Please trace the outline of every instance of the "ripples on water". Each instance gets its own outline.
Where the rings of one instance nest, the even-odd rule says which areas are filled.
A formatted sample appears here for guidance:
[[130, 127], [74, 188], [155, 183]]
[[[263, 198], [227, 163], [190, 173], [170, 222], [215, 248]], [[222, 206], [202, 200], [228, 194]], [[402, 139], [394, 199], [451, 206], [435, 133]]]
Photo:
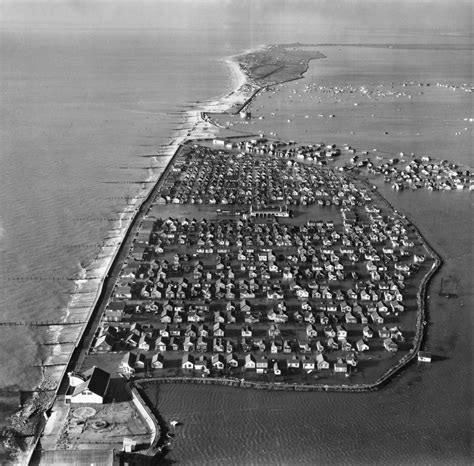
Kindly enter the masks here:
[[[256, 45], [257, 38], [242, 32], [241, 26], [228, 32], [232, 46], [220, 40], [221, 31], [195, 31], [206, 39], [191, 42], [179, 36], [172, 43], [158, 31], [153, 35], [122, 36], [113, 34], [93, 36], [34, 36], [9, 34], [2, 38], [2, 95], [0, 216], [0, 310], [1, 320], [53, 320], [83, 316], [83, 311], [73, 308], [83, 302], [92, 302], [97, 283], [84, 284], [67, 315], [67, 306], [77, 283], [70, 281], [7, 281], [6, 277], [76, 277], [99, 256], [108, 254], [102, 247], [105, 237], [112, 241], [121, 235], [117, 222], [99, 219], [118, 218], [128, 200], [137, 195], [140, 186], [115, 183], [149, 178], [149, 169], [119, 168], [157, 165], [156, 175], [163, 169], [162, 161], [138, 157], [160, 149], [175, 134], [192, 102], [222, 94], [230, 73], [218, 59]], [[443, 381], [456, 375], [456, 366], [444, 365], [403, 375], [404, 386], [399, 384], [383, 392], [355, 397], [343, 395], [267, 393], [204, 387], [168, 386], [161, 390], [158, 408], [168, 420], [177, 418], [183, 422], [173, 443], [172, 457], [186, 464], [250, 464], [401, 463], [436, 457], [455, 458], [456, 452], [465, 451], [465, 395]], [[0, 327], [0, 388], [0, 426], [17, 405], [15, 390], [32, 388], [42, 378], [38, 363], [64, 358], [78, 332], [71, 328], [62, 332], [46, 327]], [[307, 133], [288, 135], [294, 137], [325, 139], [339, 134], [340, 127], [308, 121]], [[325, 76], [318, 74], [322, 61], [310, 66], [311, 79], [350, 79], [354, 76], [340, 78], [341, 62], [330, 63]], [[358, 141], [374, 141], [374, 137], [396, 149], [400, 139], [391, 140], [369, 133], [357, 135]], [[275, 28], [261, 26], [257, 42], [275, 42]], [[288, 28], [279, 37], [294, 41], [295, 28]], [[440, 335], [443, 342], [453, 347], [457, 335]], [[63, 347], [42, 345], [55, 340], [65, 342]], [[465, 351], [465, 336], [461, 337], [458, 351]], [[459, 447], [448, 456], [450, 442]], [[180, 135], [186, 134], [190, 121], [186, 121]], [[209, 33], [219, 38], [210, 45]], [[98, 257], [102, 267], [108, 258]], [[447, 76], [457, 70], [445, 68]], [[413, 412], [413, 419], [407, 419], [406, 412]], [[378, 81], [373, 73], [367, 79]]]

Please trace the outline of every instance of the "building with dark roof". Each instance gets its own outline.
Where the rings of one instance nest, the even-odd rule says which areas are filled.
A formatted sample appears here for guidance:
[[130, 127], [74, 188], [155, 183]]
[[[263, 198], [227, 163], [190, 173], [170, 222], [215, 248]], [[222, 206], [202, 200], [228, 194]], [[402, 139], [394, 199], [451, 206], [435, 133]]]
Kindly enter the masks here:
[[70, 386], [69, 392], [66, 396], [66, 402], [71, 403], [96, 403], [103, 404], [106, 396], [110, 380], [110, 374], [99, 367], [95, 366], [82, 374], [83, 382], [75, 386]]

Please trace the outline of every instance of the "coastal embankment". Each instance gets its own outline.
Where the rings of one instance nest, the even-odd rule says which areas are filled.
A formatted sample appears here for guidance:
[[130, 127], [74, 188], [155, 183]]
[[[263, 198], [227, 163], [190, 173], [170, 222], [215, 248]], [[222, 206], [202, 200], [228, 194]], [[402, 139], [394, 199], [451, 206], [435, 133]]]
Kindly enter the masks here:
[[[69, 383], [67, 374], [79, 367], [86, 353], [94, 334], [94, 331], [99, 321], [108, 299], [114, 287], [124, 262], [127, 256], [134, 237], [139, 228], [141, 222], [149, 210], [158, 190], [160, 189], [162, 181], [166, 178], [173, 161], [177, 157], [182, 146], [180, 144], [175, 151], [169, 163], [155, 184], [134, 214], [125, 233], [123, 240], [120, 244], [113, 259], [110, 263], [102, 282], [94, 304], [89, 312], [86, 323], [81, 330], [73, 350], [69, 356], [67, 364], [62, 372], [61, 378], [54, 393], [54, 397], [51, 403], [47, 407], [43, 406], [36, 408], [40, 408], [45, 412], [51, 409], [58, 396], [66, 393]], [[20, 462], [29, 463], [34, 452], [37, 447], [46, 423], [46, 419], [42, 416], [40, 423], [36, 428], [37, 434], [35, 442], [25, 451], [21, 453]]]
[[[419, 237], [429, 255], [435, 260], [431, 269], [423, 278], [417, 293], [418, 312], [415, 336], [413, 346], [403, 358], [374, 382], [365, 384], [296, 384], [252, 382], [243, 379], [223, 378], [156, 378], [141, 382], [143, 384], [163, 384], [178, 383], [223, 385], [238, 388], [248, 388], [262, 390], [347, 392], [366, 392], [376, 390], [380, 388], [417, 357], [417, 351], [421, 348], [426, 320], [426, 291], [429, 281], [441, 265], [441, 260], [434, 250], [426, 243], [418, 230], [416, 230]], [[63, 394], [67, 388], [67, 372], [76, 368], [80, 368], [86, 355], [103, 311], [107, 303], [131, 246], [136, 233], [139, 229], [141, 221], [149, 211], [154, 198], [162, 183], [166, 178], [185, 142], [176, 149], [171, 160], [153, 188], [134, 214], [126, 231], [125, 236], [110, 266], [107, 270], [107, 277], [103, 280], [100, 292], [93, 309], [88, 316], [87, 323], [83, 328], [73, 352], [63, 373], [61, 383], [56, 394]], [[238, 109], [240, 111], [248, 107], [258, 94], [265, 86], [253, 91]], [[213, 123], [203, 111], [200, 115], [203, 123]], [[236, 93], [226, 102], [229, 103], [232, 99], [235, 103], [243, 94], [238, 97]], [[300, 78], [292, 76], [280, 83]], [[155, 424], [154, 442], [158, 436]], [[188, 142], [193, 142], [193, 138], [189, 137]], [[393, 209], [384, 198], [385, 203]], [[201, 124], [196, 123], [195, 128]]]

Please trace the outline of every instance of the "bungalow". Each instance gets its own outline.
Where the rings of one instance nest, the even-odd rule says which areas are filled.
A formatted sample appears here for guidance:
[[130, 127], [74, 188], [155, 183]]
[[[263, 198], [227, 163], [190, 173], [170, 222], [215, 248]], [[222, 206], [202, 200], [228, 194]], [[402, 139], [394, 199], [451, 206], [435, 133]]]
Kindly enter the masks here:
[[198, 333], [198, 336], [206, 338], [209, 336], [209, 329], [207, 325], [202, 324], [200, 325], [199, 325], [197, 329]]
[[307, 290], [303, 289], [297, 289], [296, 291], [296, 295], [298, 299], [302, 300], [304, 299], [308, 299], [309, 297], [309, 293]]
[[237, 356], [234, 354], [230, 353], [225, 356], [225, 358], [226, 364], [231, 367], [238, 367], [239, 364]]
[[178, 351], [180, 347], [179, 340], [177, 337], [171, 337], [169, 340], [168, 345], [168, 349], [171, 351]]
[[320, 323], [321, 324], [323, 325], [327, 325], [329, 321], [328, 315], [327, 317], [324, 312], [319, 312], [318, 315]]
[[[338, 306], [335, 304], [329, 304], [327, 305], [326, 306], [326, 311], [329, 312], [334, 312], [334, 313], [338, 311]], [[329, 299], [332, 299], [332, 295], [331, 293], [331, 298]]]
[[218, 337], [213, 339], [213, 351], [217, 353], [219, 353], [224, 352], [225, 348], [225, 342], [223, 338], [224, 337]]
[[348, 335], [346, 328], [341, 325], [337, 325], [336, 328], [338, 341], [339, 340], [347, 338], [347, 333]]
[[[131, 352], [127, 352], [124, 356], [120, 362], [119, 367], [119, 371], [125, 374], [130, 375], [134, 374], [136, 370], [140, 367], [137, 364], [137, 359], [138, 359], [136, 354]], [[143, 367], [144, 369], [144, 365], [143, 363]]]
[[118, 322], [123, 320], [124, 313], [125, 309], [125, 301], [114, 301], [109, 303], [104, 313], [103, 320], [107, 322], [113, 321], [114, 322]]
[[372, 338], [373, 336], [373, 331], [370, 327], [366, 325], [363, 329], [363, 336], [366, 338]]
[[256, 361], [255, 356], [251, 354], [247, 354], [245, 357], [244, 368], [247, 369], [256, 369]]
[[188, 352], [191, 351], [195, 351], [195, 345], [192, 340], [190, 336], [186, 336], [183, 343], [183, 350]]
[[163, 369], [164, 367], [164, 358], [163, 354], [159, 353], [157, 353], [152, 357], [151, 362], [151, 367], [154, 369]]
[[345, 302], [341, 302], [340, 305], [341, 312], [348, 313], [350, 313], [352, 311], [352, 307], [348, 304]]
[[300, 368], [300, 359], [298, 355], [293, 355], [287, 362], [287, 366], [289, 369], [292, 368], [296, 369]]
[[336, 363], [334, 363], [334, 372], [337, 373], [347, 373], [348, 367], [347, 369], [347, 364], [340, 358], [338, 358]]
[[335, 337], [336, 336], [336, 332], [335, 331], [332, 327], [333, 326], [328, 325], [324, 327], [324, 333], [326, 337], [331, 338]]
[[432, 359], [432, 356], [430, 352], [426, 351], [419, 351], [418, 354], [418, 361], [421, 362], [425, 362], [430, 363]]
[[352, 350], [352, 346], [345, 338], [340, 340], [341, 348], [344, 351], [350, 351]]
[[145, 354], [141, 353], [137, 353], [134, 367], [136, 370], [140, 370], [145, 369], [147, 360]]
[[213, 335], [216, 337], [223, 337], [225, 334], [225, 327], [222, 323], [218, 322], [215, 322], [213, 326]]
[[303, 356], [301, 360], [302, 362], [302, 366], [303, 370], [310, 371], [314, 370], [315, 368], [315, 360], [311, 358], [308, 356]]
[[364, 342], [365, 341], [361, 339], [357, 341], [356, 344], [357, 351], [362, 352], [369, 350], [369, 346]]
[[372, 312], [369, 314], [372, 321], [377, 324], [381, 324], [380, 325], [384, 323], [384, 318], [380, 316], [377, 312]]
[[245, 313], [250, 313], [252, 309], [252, 307], [249, 301], [245, 300], [241, 300], [243, 301], [240, 301], [240, 312]]
[[199, 336], [196, 341], [196, 351], [201, 352], [206, 352], [208, 348], [208, 342], [206, 338], [202, 336]]
[[182, 369], [189, 370], [190, 370], [194, 369], [195, 365], [194, 364], [195, 357], [190, 354], [185, 354], [182, 359], [182, 363], [181, 365]]
[[346, 355], [346, 363], [354, 367], [357, 366], [358, 362], [355, 353], [352, 352]]
[[198, 334], [198, 330], [196, 326], [191, 324], [187, 326], [184, 332], [185, 337], [194, 338], [196, 338]]
[[389, 308], [382, 302], [378, 302], [377, 304], [377, 308], [378, 312], [387, 314], [389, 312]]
[[126, 337], [125, 342], [128, 347], [135, 348], [137, 348], [140, 340], [140, 333], [131, 333]]
[[103, 404], [108, 390], [110, 379], [110, 374], [107, 372], [95, 366], [82, 374], [82, 377], [84, 381], [75, 386], [71, 386], [72, 393], [66, 395], [66, 403], [92, 403]]
[[221, 354], [214, 354], [213, 356], [212, 354], [211, 363], [213, 368], [219, 370], [223, 370], [225, 365], [225, 359], [223, 355]]
[[317, 336], [317, 330], [314, 324], [308, 324], [306, 327], [306, 334], [308, 338], [313, 338]]
[[281, 291], [273, 289], [274, 290], [268, 290], [267, 293], [267, 299], [274, 300], [280, 300], [284, 298], [284, 294]]
[[115, 339], [111, 334], [110, 336], [109, 332], [98, 337], [95, 342], [93, 348], [94, 351], [99, 352], [108, 352], [112, 351], [115, 344]]
[[233, 345], [232, 341], [228, 340], [226, 342], [225, 348], [225, 352], [228, 353], [232, 353], [234, 349], [234, 345]]
[[398, 350], [398, 346], [391, 338], [387, 338], [383, 340], [384, 347], [385, 349], [390, 352], [397, 352]]
[[316, 356], [316, 362], [318, 371], [319, 370], [325, 370], [330, 368], [330, 365], [326, 358], [322, 353], [318, 353]]
[[328, 349], [337, 350], [339, 349], [339, 345], [338, 342], [335, 341], [333, 337], [329, 337], [327, 341], [327, 345]]
[[267, 356], [263, 355], [261, 355], [257, 360], [256, 365], [256, 369], [257, 373], [266, 373], [268, 369], [268, 360]]
[[281, 375], [281, 371], [279, 367], [277, 362], [275, 361], [273, 365], [273, 373], [276, 375]]
[[163, 323], [168, 324], [172, 322], [172, 315], [170, 311], [163, 310], [160, 316], [160, 322]]
[[350, 312], [349, 312], [345, 314], [345, 320], [347, 324], [356, 324], [357, 322], [357, 320], [355, 316]]
[[390, 302], [390, 306], [392, 310], [393, 313], [396, 314], [402, 312], [404, 312], [405, 308], [403, 305], [396, 301], [394, 302]]
[[150, 349], [151, 344], [149, 335], [145, 333], [141, 333], [138, 345], [138, 349], [145, 351], [149, 351]]
[[131, 289], [129, 285], [117, 285], [114, 290], [114, 295], [118, 298], [131, 299]]
[[322, 342], [318, 340], [317, 342], [316, 340], [316, 351], [321, 352], [323, 352], [325, 348], [324, 347], [323, 343]]
[[278, 347], [276, 343], [274, 342], [276, 341], [272, 341], [270, 344], [270, 353], [273, 354], [277, 354], [278, 352]]

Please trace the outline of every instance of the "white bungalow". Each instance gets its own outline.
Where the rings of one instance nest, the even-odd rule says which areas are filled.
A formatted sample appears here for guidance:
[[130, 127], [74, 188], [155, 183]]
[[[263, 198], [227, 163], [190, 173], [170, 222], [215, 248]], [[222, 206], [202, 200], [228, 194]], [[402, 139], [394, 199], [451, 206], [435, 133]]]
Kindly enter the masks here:
[[110, 379], [110, 374], [107, 372], [95, 366], [94, 367], [83, 373], [83, 382], [75, 386], [70, 387], [70, 393], [66, 395], [66, 403], [92, 403], [103, 404], [108, 390]]
[[254, 356], [251, 354], [247, 354], [245, 357], [244, 368], [249, 370], [256, 369], [256, 361], [255, 356]]

